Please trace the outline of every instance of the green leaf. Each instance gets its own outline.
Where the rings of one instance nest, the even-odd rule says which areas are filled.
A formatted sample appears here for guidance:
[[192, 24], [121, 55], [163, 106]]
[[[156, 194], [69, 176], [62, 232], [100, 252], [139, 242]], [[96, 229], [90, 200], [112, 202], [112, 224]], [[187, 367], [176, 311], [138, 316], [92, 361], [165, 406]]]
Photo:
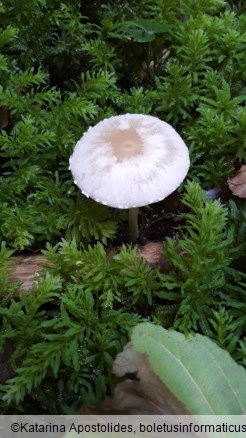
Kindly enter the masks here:
[[152, 34], [168, 32], [170, 31], [170, 27], [165, 23], [160, 23], [159, 21], [153, 20], [144, 19], [140, 19], [138, 20], [125, 22], [125, 24], [127, 24], [130, 26], [135, 26], [142, 29], [147, 32]]
[[128, 34], [137, 42], [149, 42], [154, 40], [155, 38], [154, 34], [149, 32], [146, 32], [145, 30], [133, 29], [129, 29], [131, 28], [127, 29]]
[[120, 27], [121, 31], [128, 33], [135, 41], [140, 42], [149, 42], [155, 39], [155, 34], [160, 33], [168, 32], [170, 30], [169, 26], [164, 23], [160, 23], [157, 21], [153, 20], [139, 19], [141, 20], [130, 21], [126, 21], [122, 23]]
[[182, 334], [175, 331], [169, 331], [159, 326], [156, 326], [150, 323], [143, 323], [136, 326], [133, 330], [132, 338], [134, 349], [138, 352], [147, 354], [151, 365], [154, 371], [168, 387], [179, 400], [183, 402], [192, 415], [239, 415], [246, 412], [246, 371], [232, 359], [228, 352], [224, 351], [208, 338], [199, 334], [198, 335], [187, 338]]

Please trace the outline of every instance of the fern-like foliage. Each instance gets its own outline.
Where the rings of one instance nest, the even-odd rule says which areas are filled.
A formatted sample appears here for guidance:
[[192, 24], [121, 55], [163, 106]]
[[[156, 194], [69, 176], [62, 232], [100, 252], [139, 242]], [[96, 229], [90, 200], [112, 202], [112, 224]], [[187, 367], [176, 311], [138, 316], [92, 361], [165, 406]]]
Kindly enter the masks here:
[[223, 307], [220, 307], [218, 311], [213, 311], [213, 318], [209, 319], [209, 321], [212, 327], [213, 331], [210, 336], [215, 339], [218, 344], [221, 348], [226, 348], [228, 351], [233, 352], [240, 338], [240, 328], [237, 321], [233, 320], [233, 316]]
[[[34, 91], [35, 84], [44, 81], [46, 77], [43, 73], [35, 73], [31, 70], [17, 74], [10, 79], [8, 85], [0, 96], [0, 102], [3, 107], [11, 108], [12, 116], [17, 121], [10, 133], [3, 131], [0, 137], [0, 153], [3, 160], [2, 169], [0, 198], [2, 206], [0, 218], [2, 236], [15, 248], [20, 249], [32, 246], [35, 240], [39, 241], [46, 240], [52, 241], [57, 236], [64, 235], [81, 239], [106, 241], [114, 236], [116, 229], [116, 223], [110, 217], [109, 209], [88, 201], [82, 202], [82, 196], [75, 191], [68, 168], [68, 159], [76, 140], [76, 131], [79, 139], [81, 132], [81, 119], [86, 127], [97, 114], [99, 118], [99, 107], [94, 96], [88, 99], [83, 98], [74, 93], [69, 93], [63, 97], [59, 91], [40, 89]], [[114, 79], [109, 75], [102, 73], [93, 79], [97, 87], [100, 76], [101, 92], [105, 94], [110, 83], [113, 87]], [[22, 93], [24, 87], [31, 91]], [[57, 166], [58, 154], [60, 164]], [[86, 75], [89, 81], [91, 76]], [[88, 85], [92, 90], [92, 85]]]
[[[124, 246], [117, 249], [105, 249], [101, 242], [95, 245], [79, 244], [74, 240], [63, 240], [55, 246], [48, 245], [45, 255], [44, 275], [36, 278], [29, 295], [20, 294], [20, 299], [4, 305], [0, 310], [2, 321], [0, 336], [1, 349], [7, 341], [13, 346], [11, 364], [16, 374], [2, 386], [3, 402], [3, 412], [19, 409], [23, 400], [26, 407], [34, 402], [31, 412], [35, 412], [43, 401], [49, 412], [65, 412], [68, 406], [74, 410], [79, 403], [97, 403], [111, 390], [113, 382], [110, 370], [113, 358], [127, 341], [132, 327], [141, 320], [148, 319], [169, 328], [176, 328], [186, 333], [196, 331], [204, 333], [230, 352], [238, 362], [244, 363], [245, 309], [245, 274], [234, 268], [233, 264], [242, 248], [234, 245], [234, 225], [228, 219], [228, 210], [217, 201], [210, 201], [197, 183], [189, 183], [182, 198], [189, 212], [182, 214], [186, 221], [185, 226], [178, 229], [176, 239], [169, 239], [162, 254], [169, 264], [169, 273], [163, 273], [157, 268], [153, 269], [140, 255], [136, 247]], [[47, 393], [60, 390], [62, 394], [62, 401], [54, 400], [52, 405], [47, 399]], [[3, 257], [8, 258], [9, 254], [3, 247]]]
[[[10, 341], [15, 348], [11, 359], [11, 363], [17, 374], [4, 385], [4, 402], [19, 404], [29, 394], [34, 395], [35, 389], [40, 387], [44, 391], [45, 379], [56, 385], [61, 378], [66, 382], [66, 391], [74, 394], [73, 401], [79, 402], [80, 396], [88, 397], [97, 391], [97, 383], [104, 379], [104, 388], [100, 394], [100, 399], [104, 396], [110, 382], [110, 376], [106, 377], [106, 370], [110, 369], [115, 354], [121, 350], [128, 337], [129, 330], [140, 320], [139, 316], [122, 311], [109, 308], [103, 295], [101, 300], [97, 290], [90, 291], [89, 282], [80, 283], [75, 281], [71, 272], [70, 281], [61, 278], [56, 269], [56, 276], [48, 273], [33, 286], [30, 295], [21, 294], [19, 303], [14, 301], [8, 308], [2, 308], [0, 312], [2, 321], [1, 341], [6, 340]], [[70, 252], [70, 266], [73, 265], [75, 275], [79, 265], [72, 257], [73, 248]], [[99, 285], [98, 277], [95, 281]]]
[[11, 255], [13, 255], [14, 251], [12, 250], [8, 250], [6, 247], [6, 242], [2, 242], [0, 246], [0, 306], [4, 306], [3, 307], [8, 305], [13, 295], [18, 289], [18, 285], [13, 283], [11, 286], [9, 285], [8, 278], [12, 271]]
[[172, 269], [169, 274], [160, 274], [163, 290], [159, 295], [168, 299], [176, 298], [181, 302], [176, 316], [175, 327], [185, 331], [197, 330], [199, 326], [201, 330], [206, 333], [207, 327], [207, 313], [210, 306], [213, 306], [218, 298], [218, 291], [225, 286], [225, 272], [231, 261], [231, 257], [228, 248], [232, 242], [233, 236], [233, 229], [225, 231], [227, 216], [227, 211], [216, 200], [215, 202], [207, 200], [205, 194], [196, 183], [191, 183], [187, 185], [187, 192], [183, 198], [183, 203], [191, 209], [190, 213], [185, 214], [186, 222], [185, 230], [180, 229], [178, 237], [176, 240], [169, 239], [163, 256], [171, 263]]

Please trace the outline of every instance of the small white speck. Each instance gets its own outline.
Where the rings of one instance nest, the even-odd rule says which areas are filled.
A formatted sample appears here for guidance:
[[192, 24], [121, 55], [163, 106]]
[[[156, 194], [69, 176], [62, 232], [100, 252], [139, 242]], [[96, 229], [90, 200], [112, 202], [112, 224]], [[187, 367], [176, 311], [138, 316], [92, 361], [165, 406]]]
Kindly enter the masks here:
[[69, 165], [68, 170], [71, 170], [71, 166], [70, 167]]
[[75, 180], [74, 179], [74, 184], [77, 185], [77, 181]]

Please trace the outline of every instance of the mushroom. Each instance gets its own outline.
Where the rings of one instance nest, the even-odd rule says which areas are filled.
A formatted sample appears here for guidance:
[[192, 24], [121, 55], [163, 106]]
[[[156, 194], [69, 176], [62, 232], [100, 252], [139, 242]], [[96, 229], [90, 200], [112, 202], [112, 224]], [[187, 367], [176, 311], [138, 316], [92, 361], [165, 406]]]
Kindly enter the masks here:
[[129, 227], [131, 241], [135, 241], [138, 235], [138, 208], [162, 200], [172, 193], [181, 183], [188, 172], [190, 161], [187, 147], [177, 132], [167, 123], [153, 116], [137, 114], [125, 114], [111, 117], [100, 122], [88, 130], [78, 142], [69, 161], [72, 174], [74, 178], [74, 182], [81, 190], [83, 194], [105, 205], [122, 209], [129, 209]]

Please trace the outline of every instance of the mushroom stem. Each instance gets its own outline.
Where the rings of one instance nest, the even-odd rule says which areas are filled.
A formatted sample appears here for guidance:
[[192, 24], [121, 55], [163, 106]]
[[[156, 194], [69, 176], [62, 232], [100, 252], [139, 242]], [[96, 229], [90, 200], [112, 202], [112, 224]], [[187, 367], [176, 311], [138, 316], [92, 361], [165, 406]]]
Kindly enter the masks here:
[[139, 208], [137, 207], [135, 208], [130, 208], [129, 211], [129, 216], [128, 220], [129, 224], [129, 231], [130, 239], [132, 242], [136, 241], [136, 240], [138, 236], [138, 214]]

